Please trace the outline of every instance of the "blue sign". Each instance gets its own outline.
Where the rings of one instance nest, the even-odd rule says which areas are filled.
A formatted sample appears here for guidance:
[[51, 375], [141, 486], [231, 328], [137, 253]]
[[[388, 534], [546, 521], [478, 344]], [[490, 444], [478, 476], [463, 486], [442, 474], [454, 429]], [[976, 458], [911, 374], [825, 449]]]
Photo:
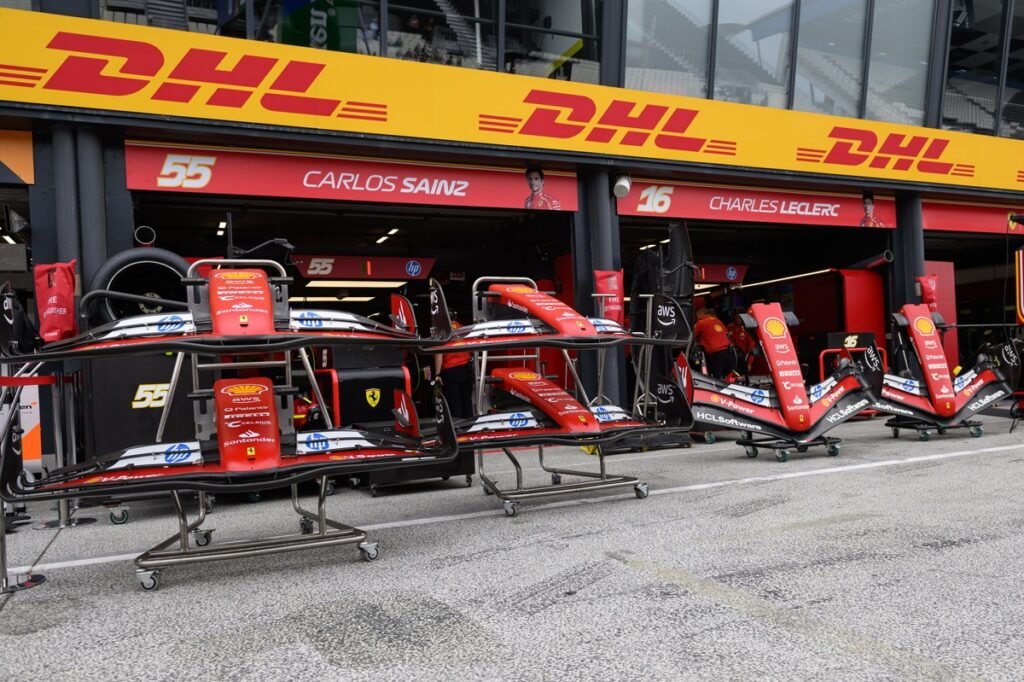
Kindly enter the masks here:
[[605, 406], [594, 406], [593, 411], [599, 422], [604, 422], [608, 421], [612, 419], [612, 415], [609, 409]]
[[512, 428], [522, 428], [528, 425], [528, 418], [526, 414], [516, 412], [512, 414], [509, 419], [509, 423]]
[[181, 463], [187, 460], [191, 454], [191, 449], [189, 445], [185, 443], [178, 443], [168, 447], [165, 451], [164, 456], [165, 462], [169, 464]]
[[903, 390], [910, 393], [914, 393], [916, 391], [917, 385], [915, 381], [907, 378], [903, 384]]
[[757, 404], [760, 404], [764, 402], [766, 398], [766, 393], [762, 390], [759, 389], [754, 391], [750, 395], [751, 401]]
[[418, 277], [422, 271], [422, 267], [421, 263], [417, 260], [408, 260], [405, 266], [405, 271], [408, 276], [413, 277]]
[[736, 279], [738, 273], [736, 268], [733, 266], [729, 266], [726, 270], [726, 276], [727, 280], [732, 281]]
[[526, 330], [526, 324], [522, 321], [516, 320], [516, 321], [507, 322], [506, 329], [509, 334], [523, 334]]
[[164, 333], [178, 331], [184, 327], [184, 319], [178, 315], [168, 315], [159, 319], [157, 323], [157, 331]]
[[324, 434], [317, 432], [318, 433], [309, 434], [305, 439], [305, 444], [308, 449], [315, 451], [326, 451], [329, 447], [329, 439]]
[[814, 385], [811, 389], [811, 393], [812, 399], [816, 400], [822, 396], [824, 392], [823, 384]]
[[298, 319], [300, 326], [311, 328], [318, 328], [323, 326], [323, 320], [319, 314], [309, 311], [304, 311], [299, 314]]

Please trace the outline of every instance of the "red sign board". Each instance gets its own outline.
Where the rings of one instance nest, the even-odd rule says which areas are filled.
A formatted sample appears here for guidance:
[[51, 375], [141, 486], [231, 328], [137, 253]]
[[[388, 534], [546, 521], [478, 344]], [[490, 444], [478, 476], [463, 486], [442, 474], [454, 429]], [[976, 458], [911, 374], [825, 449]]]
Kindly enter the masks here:
[[300, 255], [293, 255], [292, 259], [304, 277], [312, 279], [330, 278], [355, 280], [360, 279], [405, 280], [424, 280], [428, 278], [436, 260], [432, 258], [378, 257]]
[[264, 196], [368, 202], [539, 210], [578, 210], [576, 174], [549, 172], [541, 178], [531, 178], [529, 185], [524, 170], [480, 167], [461, 167], [306, 154], [206, 147], [184, 147], [128, 142], [125, 147], [128, 189], [249, 196]]
[[844, 227], [863, 227], [891, 229], [895, 227], [895, 205], [893, 199], [884, 197], [874, 199], [871, 206], [859, 195], [849, 195], [752, 189], [744, 187], [692, 185], [666, 182], [634, 181], [628, 195], [618, 200], [619, 215], [680, 218]]
[[1024, 212], [1024, 203], [1017, 205], [993, 205], [930, 201], [922, 201], [923, 225], [926, 230], [978, 233], [1024, 235], [1024, 226], [1010, 220], [1011, 215]]

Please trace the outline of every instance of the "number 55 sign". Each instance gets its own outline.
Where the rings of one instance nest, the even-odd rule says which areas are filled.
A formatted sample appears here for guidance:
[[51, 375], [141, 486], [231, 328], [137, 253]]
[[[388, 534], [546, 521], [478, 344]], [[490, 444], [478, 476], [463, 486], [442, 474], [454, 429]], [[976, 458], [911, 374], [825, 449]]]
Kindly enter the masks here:
[[199, 189], [205, 187], [212, 180], [212, 170], [216, 160], [216, 156], [197, 156], [181, 154], [167, 154], [164, 161], [161, 171], [156, 180], [157, 187], [165, 188]]

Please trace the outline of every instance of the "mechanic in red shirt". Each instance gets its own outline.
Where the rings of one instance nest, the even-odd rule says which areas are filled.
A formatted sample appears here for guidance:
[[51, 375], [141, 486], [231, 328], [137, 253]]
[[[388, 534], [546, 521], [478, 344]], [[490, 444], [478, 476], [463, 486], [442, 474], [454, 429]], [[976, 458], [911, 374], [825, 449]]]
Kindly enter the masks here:
[[713, 308], [704, 307], [697, 310], [697, 321], [694, 326], [693, 333], [695, 341], [703, 347], [709, 373], [716, 378], [724, 380], [729, 374], [735, 370], [735, 356], [725, 324], [721, 322], [715, 314]]
[[[472, 397], [473, 389], [472, 356], [470, 352], [456, 352], [439, 354], [434, 355], [434, 374], [441, 380], [443, 393], [453, 417], [458, 418], [467, 418], [473, 416], [473, 402]], [[451, 328], [456, 329], [462, 326], [453, 319]], [[454, 313], [449, 311], [450, 316], [454, 319]]]

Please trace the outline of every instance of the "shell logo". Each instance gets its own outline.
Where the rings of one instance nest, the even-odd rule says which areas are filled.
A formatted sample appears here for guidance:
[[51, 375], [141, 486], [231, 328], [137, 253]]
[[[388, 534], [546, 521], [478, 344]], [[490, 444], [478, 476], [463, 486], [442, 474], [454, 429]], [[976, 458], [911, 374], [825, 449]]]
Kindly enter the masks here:
[[780, 319], [776, 317], [771, 317], [766, 319], [763, 325], [764, 330], [771, 338], [782, 338], [786, 336], [787, 330], [784, 322]]
[[232, 396], [249, 395], [261, 394], [269, 390], [267, 387], [259, 384], [237, 384], [220, 389], [221, 393]]
[[526, 381], [535, 380], [542, 378], [538, 374], [531, 372], [514, 372], [507, 375], [512, 379]]
[[256, 279], [259, 274], [251, 272], [229, 271], [217, 271], [214, 276], [220, 279], [235, 280], [249, 280]]
[[935, 332], [935, 327], [932, 321], [925, 317], [917, 317], [914, 322], [914, 327], [922, 334], [931, 334]]
[[720, 398], [717, 394], [713, 394], [711, 397], [712, 402], [716, 403], [720, 402]]
[[512, 286], [507, 289], [508, 292], [513, 293], [536, 293], [536, 289], [526, 286]]

